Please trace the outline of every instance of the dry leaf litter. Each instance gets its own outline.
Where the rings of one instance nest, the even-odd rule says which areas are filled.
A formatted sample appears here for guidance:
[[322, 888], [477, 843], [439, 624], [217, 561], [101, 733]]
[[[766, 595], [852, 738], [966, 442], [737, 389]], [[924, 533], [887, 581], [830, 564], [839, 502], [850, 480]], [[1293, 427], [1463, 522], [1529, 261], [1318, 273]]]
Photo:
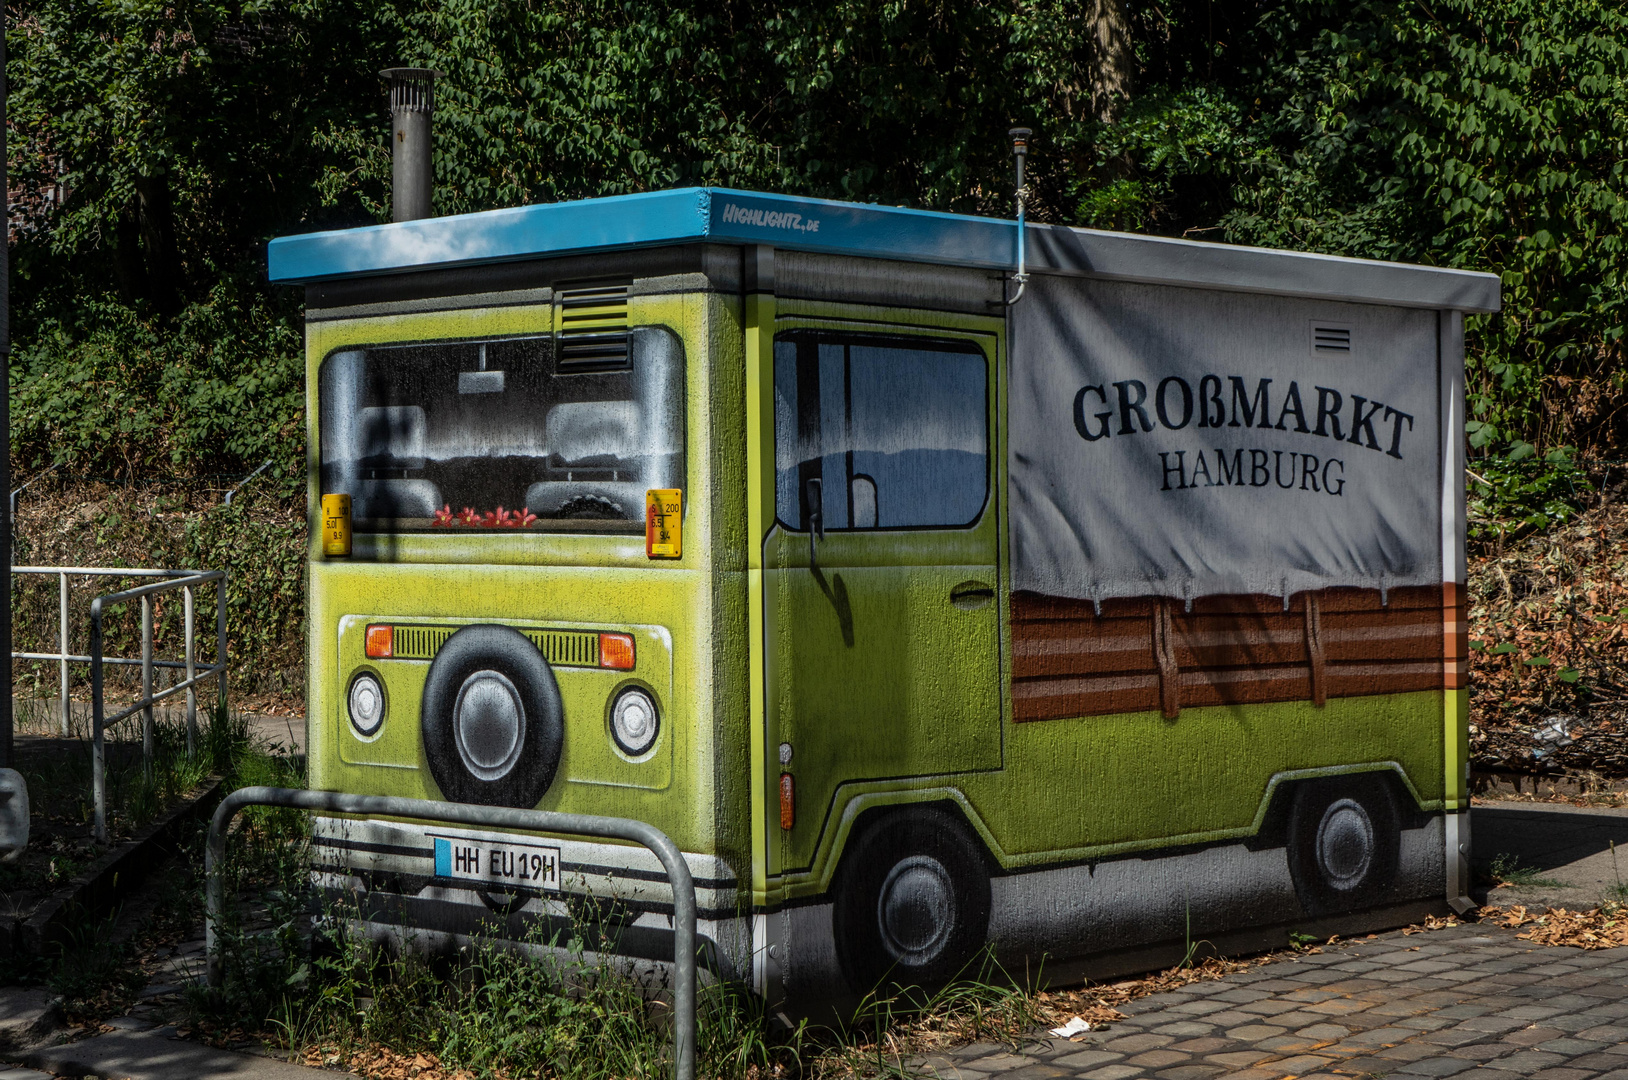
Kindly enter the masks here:
[[1476, 768], [1486, 770], [1609, 777], [1628, 775], [1628, 633], [1628, 503], [1605, 502], [1563, 526], [1471, 554], [1468, 594], [1472, 700], [1471, 745]]

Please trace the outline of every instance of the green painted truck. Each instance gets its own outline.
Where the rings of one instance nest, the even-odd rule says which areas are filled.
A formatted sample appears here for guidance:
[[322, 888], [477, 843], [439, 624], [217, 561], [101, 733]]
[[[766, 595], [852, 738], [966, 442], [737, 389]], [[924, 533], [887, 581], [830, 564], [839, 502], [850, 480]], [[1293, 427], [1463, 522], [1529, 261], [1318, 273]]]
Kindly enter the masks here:
[[[707, 968], [797, 1012], [851, 1000], [880, 982], [939, 983], [989, 959], [1061, 981], [1158, 964], [1196, 937], [1232, 947], [1393, 925], [1459, 900], [1467, 890], [1467, 732], [1463, 614], [1463, 314], [1497, 309], [1498, 281], [1487, 275], [1029, 224], [1030, 283], [1013, 302], [1014, 222], [715, 189], [686, 189], [281, 238], [270, 245], [271, 279], [305, 287], [311, 514], [308, 755], [313, 788], [640, 818], [669, 833], [689, 860], [699, 891]], [[655, 857], [632, 846], [330, 816], [315, 823], [316, 877], [357, 897], [369, 929], [439, 948], [475, 935], [590, 934], [597, 946], [653, 962], [671, 954], [671, 895]], [[349, 496], [349, 552], [324, 546], [322, 496]]]

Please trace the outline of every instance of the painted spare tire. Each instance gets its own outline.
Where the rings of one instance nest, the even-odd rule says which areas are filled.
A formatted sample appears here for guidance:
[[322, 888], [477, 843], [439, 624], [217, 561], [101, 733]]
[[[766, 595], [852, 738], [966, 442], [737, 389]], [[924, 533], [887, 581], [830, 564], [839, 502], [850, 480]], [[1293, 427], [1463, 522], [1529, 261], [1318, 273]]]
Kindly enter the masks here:
[[521, 808], [533, 808], [548, 790], [558, 767], [563, 743], [563, 707], [551, 666], [529, 639], [513, 628], [495, 625], [472, 625], [458, 630], [447, 640], [430, 665], [422, 698], [421, 729], [429, 769], [446, 801]]

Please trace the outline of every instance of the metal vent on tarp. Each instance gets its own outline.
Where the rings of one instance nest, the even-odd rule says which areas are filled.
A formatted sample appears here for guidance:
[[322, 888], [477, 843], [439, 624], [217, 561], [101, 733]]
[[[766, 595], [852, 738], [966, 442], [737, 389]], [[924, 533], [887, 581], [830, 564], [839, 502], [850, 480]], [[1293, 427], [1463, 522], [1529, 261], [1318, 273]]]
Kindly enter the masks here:
[[1314, 322], [1310, 327], [1313, 353], [1348, 354], [1352, 351], [1352, 330], [1350, 326], [1319, 323]]
[[554, 322], [559, 370], [564, 371], [608, 370], [626, 367], [628, 363], [628, 282], [559, 288], [555, 290]]

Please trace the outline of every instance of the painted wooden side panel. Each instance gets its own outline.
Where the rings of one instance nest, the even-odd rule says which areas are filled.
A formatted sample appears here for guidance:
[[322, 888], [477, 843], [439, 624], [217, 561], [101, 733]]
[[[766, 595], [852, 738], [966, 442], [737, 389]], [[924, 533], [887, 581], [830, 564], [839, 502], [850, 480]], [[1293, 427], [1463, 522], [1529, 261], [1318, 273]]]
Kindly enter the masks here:
[[1107, 600], [1100, 604], [1019, 592], [1011, 600], [1014, 720], [1047, 720], [1158, 709], [1171, 718], [1187, 707], [1310, 700], [1320, 705], [1330, 698], [1442, 689], [1443, 591], [1438, 586], [1389, 589], [1333, 588], [1301, 592], [1288, 599], [1257, 595], [1202, 597], [1191, 603], [1160, 597]]

